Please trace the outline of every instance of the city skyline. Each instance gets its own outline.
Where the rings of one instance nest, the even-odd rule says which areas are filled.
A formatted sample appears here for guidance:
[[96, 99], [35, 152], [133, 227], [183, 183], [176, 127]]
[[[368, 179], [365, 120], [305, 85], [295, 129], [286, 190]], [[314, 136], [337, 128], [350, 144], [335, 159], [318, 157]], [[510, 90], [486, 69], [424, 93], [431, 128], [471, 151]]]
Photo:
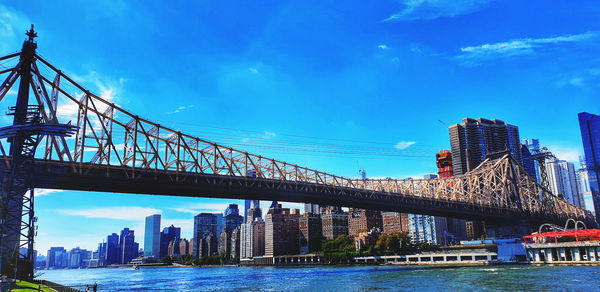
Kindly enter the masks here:
[[[294, 8], [283, 5], [276, 11], [258, 11], [267, 21], [250, 27], [251, 34], [244, 36], [240, 33], [227, 36], [208, 35], [207, 39], [216, 43], [219, 51], [174, 32], [182, 30], [197, 34], [202, 21], [187, 15], [186, 21], [157, 30], [168, 37], [167, 45], [150, 50], [140, 50], [145, 58], [158, 57], [156, 65], [144, 65], [130, 56], [132, 50], [157, 41], [139, 24], [129, 24], [125, 30], [104, 35], [106, 42], [121, 48], [125, 52], [98, 45], [85, 34], [86, 29], [100, 29], [100, 23], [118, 26], [124, 23], [121, 7], [104, 7], [103, 14], [81, 27], [65, 28], [72, 20], [67, 17], [64, 24], [40, 14], [44, 10], [55, 18], [57, 11], [50, 8], [32, 11], [18, 3], [10, 1], [0, 7], [11, 29], [1, 31], [6, 40], [0, 47], [3, 54], [18, 50], [24, 38], [21, 32], [34, 22], [40, 33], [40, 55], [64, 66], [69, 75], [82, 80], [94, 91], [135, 112], [143, 112], [182, 130], [214, 137], [216, 129], [195, 127], [199, 125], [257, 131], [260, 139], [276, 142], [287, 138], [286, 134], [383, 143], [374, 147], [403, 156], [394, 160], [341, 157], [303, 156], [266, 149], [254, 152], [342, 175], [358, 177], [358, 168], [366, 169], [369, 177], [419, 177], [427, 173], [435, 173], [435, 152], [449, 148], [448, 132], [438, 121], [448, 124], [459, 123], [463, 117], [500, 119], [520, 127], [521, 138], [537, 138], [561, 159], [578, 162], [577, 157], [583, 154], [577, 119], [578, 112], [600, 113], [600, 107], [594, 99], [598, 92], [597, 59], [582, 61], [597, 52], [598, 33], [589, 20], [595, 12], [562, 3], [574, 11], [572, 18], [562, 15], [564, 28], [553, 26], [549, 18], [539, 17], [540, 25], [532, 25], [520, 34], [499, 29], [492, 37], [470, 31], [462, 38], [457, 34], [467, 26], [458, 22], [476, 21], [482, 17], [499, 17], [503, 9], [518, 2], [488, 3], [471, 11], [437, 17], [403, 13], [391, 4], [366, 10], [358, 25], [345, 27], [346, 33], [329, 42], [325, 36], [337, 32], [331, 28], [321, 33], [307, 23], [299, 23], [309, 29], [306, 35], [285, 35], [277, 28], [293, 25], [294, 15], [285, 14]], [[228, 203], [244, 204], [241, 200], [200, 199], [40, 190], [36, 202], [40, 228], [37, 247], [62, 246], [55, 241], [72, 242], [77, 238], [85, 242], [98, 241], [115, 222], [140, 232], [136, 236], [143, 239], [143, 218], [154, 213], [163, 214], [161, 229], [170, 225], [192, 224], [193, 213], [205, 210], [222, 212]], [[159, 69], [174, 73], [197, 74], [219, 84], [217, 89], [201, 82], [197, 88], [189, 77], [174, 78], [156, 73]], [[330, 21], [341, 26], [348, 23], [343, 20], [328, 19], [333, 7], [315, 7], [317, 25]], [[178, 57], [163, 53], [174, 46], [179, 54], [186, 45], [194, 48], [194, 54], [184, 54], [184, 62], [171, 62]], [[444, 35], [445, 45], [426, 38], [432, 36], [433, 27], [437, 29], [452, 22]], [[257, 138], [257, 134], [232, 129], [238, 140], [230, 143], [243, 143], [243, 139]], [[59, 32], [76, 39], [77, 46], [63, 52], [65, 39]], [[158, 20], [157, 8], [146, 7], [138, 12], [149, 14], [149, 21]], [[143, 88], [147, 79], [156, 80], [165, 88]], [[171, 96], [171, 99], [152, 98], [153, 107], [146, 106], [144, 96]], [[250, 23], [255, 18], [237, 11], [240, 21]], [[300, 46], [304, 37], [310, 38], [316, 48]], [[230, 32], [228, 23], [218, 22], [221, 33]], [[296, 110], [310, 113], [309, 118], [320, 126], [306, 123], [307, 118]], [[309, 104], [317, 104], [325, 108], [311, 113]], [[423, 36], [408, 32], [423, 25]], [[447, 100], [461, 98], [465, 101], [460, 107]], [[347, 43], [353, 40], [354, 33], [360, 38], [349, 47], [337, 43]], [[115, 69], [109, 61], [119, 60], [124, 66]], [[441, 110], [423, 108], [426, 104], [438, 104]], [[278, 46], [278, 40], [286, 40], [292, 48]], [[551, 62], [562, 62], [561, 70], [553, 69]], [[529, 67], [521, 73], [514, 71], [515, 66]], [[352, 11], [335, 12], [343, 16], [358, 12]], [[535, 112], [547, 117], [541, 124]], [[535, 4], [529, 2], [525, 10], [530, 11]], [[378, 114], [363, 114], [362, 110], [370, 110]], [[241, 53], [245, 56], [237, 59], [230, 56]], [[361, 32], [373, 33], [373, 37], [365, 37]], [[391, 104], [382, 108], [371, 104]], [[285, 112], [263, 117], [278, 110]], [[229, 107], [230, 111], [221, 111], [219, 107]], [[495, 85], [482, 79], [494, 79]], [[264, 52], [277, 53], [273, 58]], [[89, 250], [94, 246], [80, 245]], [[564, 7], [552, 7], [557, 12]], [[214, 7], [225, 11], [229, 7]], [[480, 100], [484, 93], [488, 101]], [[83, 13], [89, 18], [92, 11]], [[283, 91], [288, 98], [280, 98]], [[136, 41], [129, 41], [134, 34]]]

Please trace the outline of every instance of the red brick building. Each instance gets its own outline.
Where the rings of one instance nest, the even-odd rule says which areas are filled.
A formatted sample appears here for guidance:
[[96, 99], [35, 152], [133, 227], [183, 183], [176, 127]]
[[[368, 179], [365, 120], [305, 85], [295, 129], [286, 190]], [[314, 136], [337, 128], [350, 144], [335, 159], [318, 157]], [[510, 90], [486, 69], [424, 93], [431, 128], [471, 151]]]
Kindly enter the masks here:
[[294, 209], [291, 214], [289, 208], [282, 208], [280, 203], [274, 207], [269, 209], [265, 221], [265, 256], [294, 255], [299, 253], [299, 219], [300, 215], [298, 209]]
[[350, 209], [349, 215], [348, 222], [349, 235], [353, 237], [357, 236], [362, 232], [366, 232], [374, 228], [382, 228], [383, 224], [381, 212], [372, 210]]
[[390, 212], [382, 212], [383, 228], [383, 233], [404, 232], [409, 232], [409, 225], [408, 214], [404, 213]]
[[311, 246], [311, 243], [316, 244], [321, 244], [322, 232], [322, 223], [320, 214], [308, 213], [304, 213], [299, 219], [299, 244], [300, 254], [305, 254], [309, 252], [315, 248]]
[[328, 208], [322, 216], [322, 236], [328, 240], [334, 239], [342, 235], [348, 235], [348, 214], [344, 212], [337, 210], [333, 210]]

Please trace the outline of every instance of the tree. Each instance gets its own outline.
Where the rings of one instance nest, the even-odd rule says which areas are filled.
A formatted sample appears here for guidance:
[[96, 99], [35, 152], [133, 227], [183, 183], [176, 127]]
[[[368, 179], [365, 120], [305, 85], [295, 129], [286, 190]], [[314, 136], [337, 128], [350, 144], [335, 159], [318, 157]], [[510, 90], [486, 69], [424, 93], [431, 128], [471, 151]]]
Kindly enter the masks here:
[[164, 263], [169, 264], [169, 265], [173, 263], [173, 258], [170, 257], [172, 256], [167, 255], [167, 256], [163, 258], [161, 262]]
[[409, 253], [413, 251], [413, 247], [411, 243], [411, 239], [407, 232], [395, 232], [393, 233], [387, 233], [381, 234], [376, 243], [374, 249], [377, 254], [405, 254]]

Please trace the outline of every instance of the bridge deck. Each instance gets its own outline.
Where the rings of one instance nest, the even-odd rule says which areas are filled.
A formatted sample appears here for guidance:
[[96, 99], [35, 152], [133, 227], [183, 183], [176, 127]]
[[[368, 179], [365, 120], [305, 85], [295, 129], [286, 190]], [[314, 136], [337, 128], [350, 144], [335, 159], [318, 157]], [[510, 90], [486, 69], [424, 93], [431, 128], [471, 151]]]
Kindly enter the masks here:
[[[42, 160], [38, 159], [33, 164], [33, 186], [37, 188], [140, 194], [197, 197], [248, 199], [322, 204], [387, 211], [411, 213], [460, 218], [475, 218], [493, 221], [509, 221], [526, 219], [528, 215], [507, 208], [489, 207], [473, 204], [442, 199], [435, 199], [398, 194], [303, 182], [221, 175], [173, 172], [164, 171], [158, 172], [145, 169], [135, 169], [125, 172], [121, 166], [100, 166], [93, 164], [77, 164], [77, 169], [73, 163]], [[0, 164], [0, 171], [7, 166]], [[544, 219], [553, 221], [551, 217]]]

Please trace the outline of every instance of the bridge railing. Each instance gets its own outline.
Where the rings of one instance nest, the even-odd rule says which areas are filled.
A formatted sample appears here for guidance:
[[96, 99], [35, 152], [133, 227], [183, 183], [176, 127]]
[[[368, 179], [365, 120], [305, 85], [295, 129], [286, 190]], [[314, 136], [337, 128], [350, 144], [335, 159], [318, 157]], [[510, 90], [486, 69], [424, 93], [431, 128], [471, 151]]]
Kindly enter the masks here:
[[[46, 123], [71, 123], [78, 127], [75, 137], [67, 138], [49, 136], [41, 143], [36, 154], [36, 158], [70, 163], [74, 172], [90, 171], [89, 165], [113, 171], [115, 165], [126, 177], [133, 178], [161, 173], [170, 175], [173, 181], [200, 174], [211, 174], [323, 185], [383, 193], [393, 196], [408, 196], [434, 200], [444, 200], [482, 206], [515, 210], [530, 214], [555, 214], [559, 216], [582, 218], [592, 214], [561, 199], [539, 185], [509, 155], [494, 161], [489, 159], [467, 175], [436, 179], [360, 179], [343, 177], [235, 149], [180, 132], [136, 115], [89, 91], [37, 54], [37, 61], [33, 62], [31, 87], [35, 101], [41, 108], [42, 117]], [[1, 71], [0, 75], [8, 75], [0, 89], [0, 101], [5, 96], [18, 77], [20, 64], [16, 60], [18, 53], [1, 58], [0, 61], [14, 59], [14, 67]], [[6, 158], [6, 141], [0, 141], [0, 150]]]

